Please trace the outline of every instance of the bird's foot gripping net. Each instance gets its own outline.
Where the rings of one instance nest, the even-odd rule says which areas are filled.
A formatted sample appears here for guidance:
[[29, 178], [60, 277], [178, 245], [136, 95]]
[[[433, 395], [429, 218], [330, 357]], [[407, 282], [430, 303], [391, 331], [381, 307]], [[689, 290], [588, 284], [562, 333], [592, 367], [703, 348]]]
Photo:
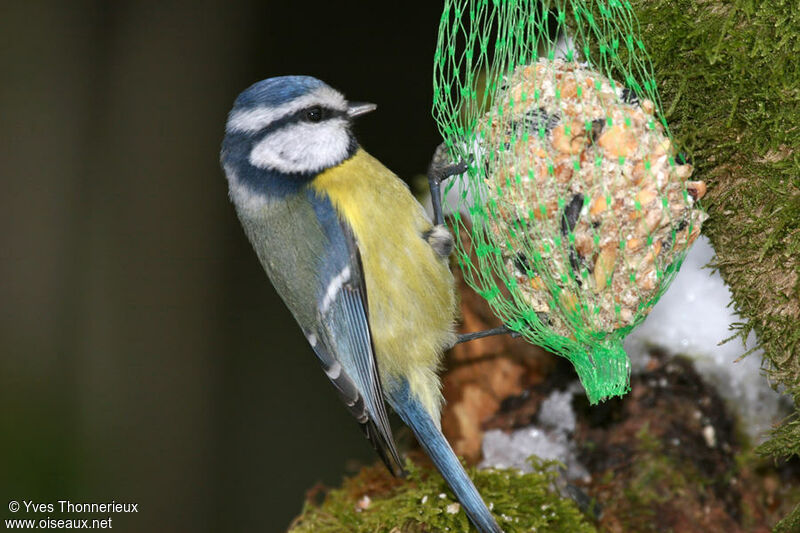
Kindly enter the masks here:
[[622, 345], [625, 336], [645, 318], [676, 274], [706, 215], [696, 204], [705, 192], [704, 182], [689, 181], [693, 168], [677, 151], [665, 119], [648, 56], [628, 1], [445, 0], [434, 61], [434, 112], [450, 162], [469, 161], [468, 172], [443, 183], [444, 206], [451, 214], [457, 260], [469, 285], [482, 295], [505, 324], [529, 341], [568, 358], [573, 363], [591, 403], [628, 392], [630, 365]]

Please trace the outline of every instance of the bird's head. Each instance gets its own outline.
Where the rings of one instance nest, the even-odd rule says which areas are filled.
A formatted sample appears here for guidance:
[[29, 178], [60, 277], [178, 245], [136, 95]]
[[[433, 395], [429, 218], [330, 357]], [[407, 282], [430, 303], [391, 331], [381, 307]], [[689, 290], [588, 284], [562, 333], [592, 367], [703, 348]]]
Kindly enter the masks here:
[[358, 146], [351, 130], [351, 122], [354, 117], [376, 109], [374, 104], [348, 102], [342, 94], [316, 78], [305, 76], [282, 76], [268, 79], [255, 83], [238, 96], [228, 117], [223, 148], [223, 164], [244, 165], [282, 174], [314, 174], [338, 164], [353, 155]]

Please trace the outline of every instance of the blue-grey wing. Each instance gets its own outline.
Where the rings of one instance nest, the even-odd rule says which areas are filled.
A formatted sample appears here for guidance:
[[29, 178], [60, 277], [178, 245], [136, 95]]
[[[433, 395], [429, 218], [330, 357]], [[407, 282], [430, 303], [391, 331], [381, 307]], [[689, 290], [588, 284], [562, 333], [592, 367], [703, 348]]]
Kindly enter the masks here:
[[339, 218], [326, 198], [314, 197], [315, 211], [330, 243], [318, 266], [322, 276], [314, 331], [306, 333], [324, 370], [353, 416], [357, 419], [382, 460], [394, 475], [403, 475], [404, 471], [392, 434], [388, 419], [368, 318], [368, 303], [362, 265], [357, 243], [348, 225]]

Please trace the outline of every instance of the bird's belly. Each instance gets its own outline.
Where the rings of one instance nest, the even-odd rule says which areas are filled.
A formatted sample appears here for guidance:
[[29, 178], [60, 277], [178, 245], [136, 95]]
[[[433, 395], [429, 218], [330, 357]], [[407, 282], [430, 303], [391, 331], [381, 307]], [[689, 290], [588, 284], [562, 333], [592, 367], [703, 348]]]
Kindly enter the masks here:
[[[370, 322], [379, 367], [384, 387], [391, 388], [403, 379], [408, 379], [411, 391], [415, 393], [437, 421], [441, 401], [437, 371], [444, 348], [452, 344], [455, 302], [452, 275], [447, 267], [418, 232], [415, 225], [393, 223], [385, 216], [375, 220], [384, 238], [368, 238], [361, 248], [367, 288]], [[373, 216], [381, 217], [377, 209]]]
[[437, 414], [440, 400], [437, 370], [444, 347], [452, 343], [456, 307], [452, 276], [446, 263], [437, 256], [422, 234], [432, 227], [422, 209], [403, 182], [366, 152], [360, 150], [355, 156], [338, 167], [327, 171], [316, 178], [314, 186], [328, 195], [337, 209], [352, 229], [360, 250], [367, 289], [370, 324], [383, 386], [390, 387], [402, 378], [409, 380], [410, 387], [432, 414]]
[[362, 252], [367, 289], [370, 321], [379, 362], [387, 371], [392, 372], [396, 364], [421, 365], [428, 367], [436, 367], [444, 345], [448, 344], [452, 337], [454, 299], [452, 276], [444, 263], [433, 254], [429, 246], [413, 227], [399, 227], [395, 225], [388, 225], [381, 230], [393, 234], [391, 239], [378, 240], [363, 247]]

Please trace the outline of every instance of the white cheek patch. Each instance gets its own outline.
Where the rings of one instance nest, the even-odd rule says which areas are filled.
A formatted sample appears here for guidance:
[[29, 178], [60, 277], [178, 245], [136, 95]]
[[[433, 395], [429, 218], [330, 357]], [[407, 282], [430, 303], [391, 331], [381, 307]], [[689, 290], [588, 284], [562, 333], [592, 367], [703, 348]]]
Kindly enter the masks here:
[[304, 173], [315, 172], [334, 166], [346, 158], [350, 145], [350, 136], [345, 119], [337, 118], [318, 123], [300, 122], [288, 125], [268, 135], [254, 146], [249, 155], [249, 163], [259, 168], [276, 170], [285, 173]]
[[276, 107], [261, 106], [231, 113], [226, 126], [226, 130], [231, 133], [238, 132], [254, 133], [268, 126], [272, 123], [282, 118], [305, 108], [317, 105], [344, 112], [347, 110], [347, 103], [341, 93], [325, 85], [307, 94]]

